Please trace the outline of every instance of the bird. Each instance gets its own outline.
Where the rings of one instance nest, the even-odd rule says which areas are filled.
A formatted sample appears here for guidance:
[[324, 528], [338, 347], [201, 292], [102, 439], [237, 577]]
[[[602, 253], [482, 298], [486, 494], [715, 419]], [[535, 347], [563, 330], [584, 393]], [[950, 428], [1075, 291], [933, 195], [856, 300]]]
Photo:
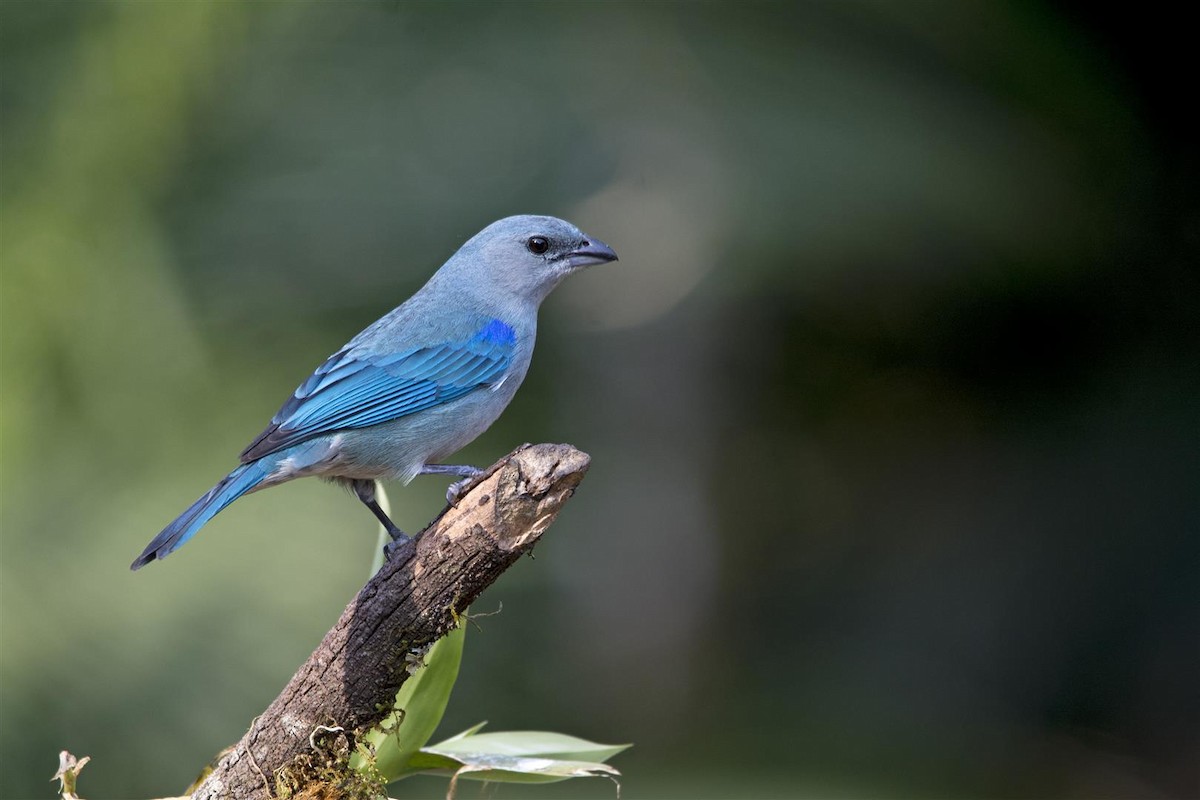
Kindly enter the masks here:
[[411, 540], [382, 510], [376, 499], [376, 480], [387, 479], [407, 483], [420, 474], [455, 477], [447, 493], [448, 504], [480, 470], [472, 466], [441, 463], [483, 433], [511, 402], [530, 365], [535, 342], [538, 310], [547, 296], [563, 279], [588, 267], [618, 260], [612, 248], [566, 221], [552, 216], [516, 215], [493, 222], [463, 244], [414, 295], [362, 331], [320, 365], [283, 404], [267, 426], [240, 454], [240, 464], [157, 534], [130, 566], [133, 571], [166, 557], [190, 540], [207, 522], [241, 496], [303, 477], [317, 476], [349, 488], [389, 533], [388, 555]]

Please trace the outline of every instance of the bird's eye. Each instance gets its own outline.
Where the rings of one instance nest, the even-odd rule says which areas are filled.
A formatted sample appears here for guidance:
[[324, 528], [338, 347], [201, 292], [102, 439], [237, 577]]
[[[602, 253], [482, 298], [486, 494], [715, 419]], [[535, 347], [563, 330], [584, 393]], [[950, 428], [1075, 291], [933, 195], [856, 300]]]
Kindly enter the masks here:
[[549, 248], [549, 241], [546, 237], [538, 236], [533, 236], [527, 240], [527, 248], [531, 253], [539, 255], [546, 253]]

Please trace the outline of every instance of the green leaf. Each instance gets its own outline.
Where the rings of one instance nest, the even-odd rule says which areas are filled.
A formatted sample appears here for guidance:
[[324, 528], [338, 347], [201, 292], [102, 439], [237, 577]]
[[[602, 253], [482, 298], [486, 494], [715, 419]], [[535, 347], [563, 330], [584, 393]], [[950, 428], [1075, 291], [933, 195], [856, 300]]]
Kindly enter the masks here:
[[489, 782], [523, 783], [527, 784], [550, 783], [581, 777], [607, 777], [614, 780], [620, 776], [619, 771], [604, 763], [472, 753], [441, 754], [423, 749], [410, 763], [414, 766], [421, 765], [421, 772]]
[[592, 777], [606, 777], [615, 781], [620, 776], [620, 772], [608, 764], [523, 757], [487, 756], [475, 761], [467, 757], [461, 767], [453, 773], [454, 779], [462, 778], [479, 781], [532, 784], [557, 782], [573, 778]]
[[580, 777], [607, 777], [614, 780], [621, 775], [617, 770], [601, 762], [626, 749], [630, 745], [605, 745], [562, 734], [540, 731], [519, 731], [483, 734], [477, 734], [481, 724], [437, 744], [423, 748], [411, 757], [405, 770], [409, 774], [422, 773], [448, 775], [472, 780], [525, 783], [547, 783]]
[[450, 757], [436, 754], [423, 749], [414, 754], [409, 760], [401, 779], [418, 773], [435, 774], [451, 774], [462, 766], [461, 762]]
[[[439, 772], [446, 770], [452, 772], [460, 767], [461, 763], [447, 757], [434, 755], [423, 750], [420, 750], [412, 755], [399, 774], [389, 778], [389, 781], [397, 781], [421, 772]], [[452, 742], [472, 735], [488, 724], [484, 721], [445, 740], [442, 744]]]
[[426, 750], [450, 756], [465, 753], [514, 757], [538, 757], [548, 759], [572, 761], [602, 762], [629, 748], [629, 744], [613, 745], [600, 744], [564, 734], [544, 731], [509, 731], [483, 734], [473, 733], [462, 734], [439, 743], [428, 746]]

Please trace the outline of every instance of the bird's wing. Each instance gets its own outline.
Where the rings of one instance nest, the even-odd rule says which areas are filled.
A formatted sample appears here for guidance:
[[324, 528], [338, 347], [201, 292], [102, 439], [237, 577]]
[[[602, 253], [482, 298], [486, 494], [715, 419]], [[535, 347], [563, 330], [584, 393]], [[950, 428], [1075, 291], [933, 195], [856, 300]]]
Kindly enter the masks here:
[[385, 422], [447, 402], [502, 380], [513, 358], [516, 338], [511, 327], [493, 319], [468, 340], [417, 348], [390, 354], [365, 352], [350, 345], [330, 357], [294, 393], [273, 418], [270, 425], [240, 454], [244, 464], [318, 435], [348, 428], [361, 428]]

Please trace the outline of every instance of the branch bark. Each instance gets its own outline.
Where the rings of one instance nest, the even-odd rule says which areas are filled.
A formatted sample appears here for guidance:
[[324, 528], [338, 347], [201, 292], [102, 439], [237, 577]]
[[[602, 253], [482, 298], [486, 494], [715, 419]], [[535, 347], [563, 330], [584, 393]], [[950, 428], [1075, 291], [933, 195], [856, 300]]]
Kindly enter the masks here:
[[570, 445], [543, 444], [518, 448], [475, 479], [456, 505], [445, 510], [413, 542], [395, 554], [365, 586], [284, 689], [193, 793], [192, 800], [261, 800], [275, 795], [274, 774], [311, 750], [310, 738], [319, 726], [340, 727], [352, 736], [378, 723], [389, 711], [398, 687], [407, 679], [406, 656], [421, 652], [456, 625], [460, 616], [476, 597], [523, 554], [531, 550], [583, 478], [591, 459]]

